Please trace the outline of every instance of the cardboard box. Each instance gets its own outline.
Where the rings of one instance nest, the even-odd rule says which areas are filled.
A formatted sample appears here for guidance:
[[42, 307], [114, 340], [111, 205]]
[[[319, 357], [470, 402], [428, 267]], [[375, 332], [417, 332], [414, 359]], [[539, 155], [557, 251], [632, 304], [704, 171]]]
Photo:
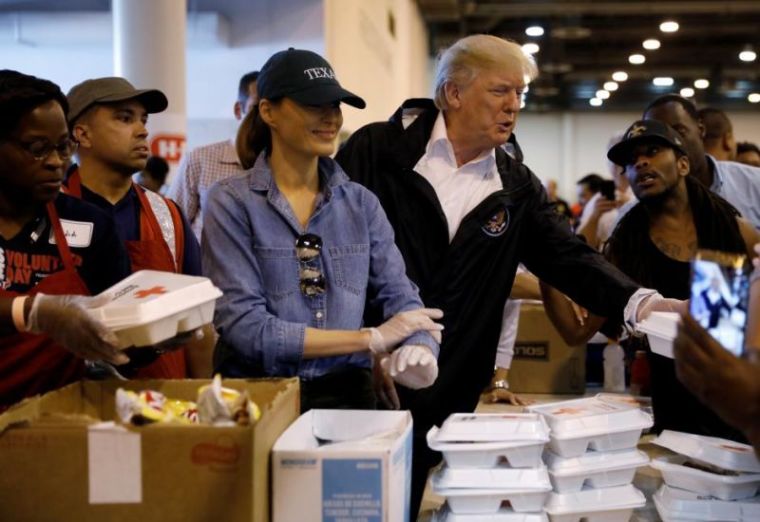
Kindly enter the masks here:
[[579, 394], [585, 393], [585, 366], [586, 346], [567, 346], [547, 316], [542, 304], [523, 302], [520, 309], [519, 323], [514, 356], [509, 375], [510, 388], [517, 393]]
[[159, 381], [82, 381], [42, 396], [29, 399], [10, 409], [0, 417], [0, 520], [57, 521], [63, 520], [125, 522], [208, 521], [212, 520], [269, 522], [269, 458], [272, 445], [299, 414], [299, 387], [296, 379], [238, 380], [224, 380], [224, 386], [247, 391], [262, 410], [262, 417], [254, 426], [234, 427], [155, 425], [132, 427], [102, 423], [116, 419], [114, 395], [118, 387], [134, 390], [155, 389], [171, 398], [195, 400], [199, 386], [207, 384], [209, 380]]
[[273, 522], [409, 522], [412, 440], [412, 420], [410, 412], [353, 410], [310, 410], [299, 418], [276, 442], [272, 455], [273, 491]]

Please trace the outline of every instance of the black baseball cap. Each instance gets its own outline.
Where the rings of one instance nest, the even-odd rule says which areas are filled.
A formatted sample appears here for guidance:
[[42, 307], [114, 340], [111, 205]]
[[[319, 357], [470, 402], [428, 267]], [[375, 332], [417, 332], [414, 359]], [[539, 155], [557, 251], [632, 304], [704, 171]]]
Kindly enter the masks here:
[[137, 89], [126, 79], [119, 77], [105, 77], [87, 80], [71, 88], [67, 95], [69, 106], [68, 120], [70, 127], [88, 109], [95, 104], [104, 104], [136, 99], [143, 105], [148, 113], [158, 113], [164, 111], [168, 105], [168, 100], [164, 93], [157, 89]]
[[290, 48], [276, 53], [269, 58], [262, 68], [257, 80], [257, 87], [259, 99], [267, 99], [274, 100], [286, 97], [304, 105], [320, 106], [338, 102], [343, 102], [361, 109], [365, 108], [366, 104], [363, 99], [341, 87], [332, 68], [326, 60], [314, 52]]
[[641, 143], [659, 143], [682, 153], [686, 155], [683, 145], [682, 139], [674, 129], [665, 123], [655, 120], [638, 120], [631, 125], [626, 131], [621, 141], [610, 148], [607, 154], [608, 159], [614, 163], [624, 167], [631, 162], [631, 154], [634, 147]]

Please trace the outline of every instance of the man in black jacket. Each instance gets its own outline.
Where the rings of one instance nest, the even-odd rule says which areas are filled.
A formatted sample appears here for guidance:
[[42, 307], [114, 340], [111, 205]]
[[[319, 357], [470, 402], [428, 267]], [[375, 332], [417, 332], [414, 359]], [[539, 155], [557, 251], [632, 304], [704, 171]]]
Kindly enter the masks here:
[[[436, 100], [408, 100], [389, 121], [371, 124], [354, 133], [336, 158], [351, 178], [371, 189], [379, 198], [393, 227], [411, 279], [418, 285], [425, 305], [444, 309], [444, 329], [439, 360], [440, 375], [432, 387], [421, 390], [399, 389], [402, 407], [412, 410], [414, 421], [414, 453], [410, 520], [416, 519], [428, 471], [441, 457], [428, 449], [424, 436], [431, 426], [438, 425], [453, 412], [472, 412], [492, 374], [503, 309], [519, 263], [593, 312], [632, 324], [650, 310], [665, 305], [654, 291], [642, 289], [573, 235], [565, 219], [555, 213], [539, 180], [522, 162], [512, 134], [526, 81], [538, 75], [535, 63], [515, 44], [493, 36], [475, 35], [458, 41], [442, 55], [436, 73]], [[515, 159], [501, 149], [509, 140], [515, 148]]]

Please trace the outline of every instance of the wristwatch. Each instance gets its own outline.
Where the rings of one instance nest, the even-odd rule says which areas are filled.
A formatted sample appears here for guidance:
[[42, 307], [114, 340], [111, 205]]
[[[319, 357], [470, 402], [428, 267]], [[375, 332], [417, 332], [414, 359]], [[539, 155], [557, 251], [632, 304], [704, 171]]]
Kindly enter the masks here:
[[509, 390], [509, 385], [507, 380], [505, 379], [501, 379], [494, 381], [492, 384], [492, 389], [494, 390], [501, 389], [505, 390]]

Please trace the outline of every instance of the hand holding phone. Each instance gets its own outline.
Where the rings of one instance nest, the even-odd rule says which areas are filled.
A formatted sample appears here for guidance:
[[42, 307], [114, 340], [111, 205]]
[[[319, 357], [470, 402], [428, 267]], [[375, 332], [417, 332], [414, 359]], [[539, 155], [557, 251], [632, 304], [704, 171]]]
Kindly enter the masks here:
[[745, 354], [744, 341], [748, 314], [749, 276], [751, 265], [745, 255], [704, 250], [700, 250], [691, 264], [690, 314], [727, 350], [737, 356]]

